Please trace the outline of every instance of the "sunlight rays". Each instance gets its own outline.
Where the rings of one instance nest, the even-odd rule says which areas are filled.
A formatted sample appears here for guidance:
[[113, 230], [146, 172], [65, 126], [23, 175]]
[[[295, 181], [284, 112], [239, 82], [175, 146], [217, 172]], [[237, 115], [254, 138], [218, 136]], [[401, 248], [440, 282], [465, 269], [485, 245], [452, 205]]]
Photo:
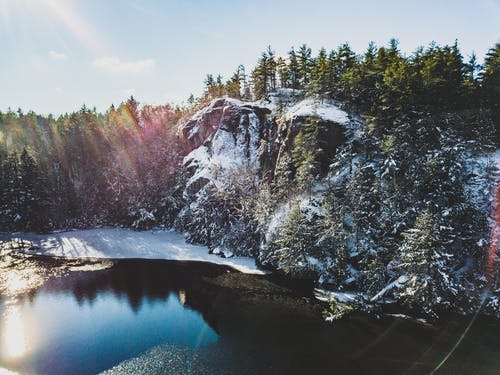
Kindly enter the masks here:
[[93, 27], [75, 11], [75, 8], [72, 1], [60, 0], [41, 0], [44, 4], [58, 19], [86, 48], [95, 53], [101, 53], [107, 50], [103, 42], [103, 36], [98, 33], [94, 27]]
[[[70, 0], [0, 0], [0, 21], [8, 32], [13, 34], [14, 26], [14, 21], [18, 26], [24, 27], [35, 20], [37, 22], [43, 21], [47, 14], [55, 23], [56, 27], [61, 26], [67, 31], [86, 48], [94, 54], [101, 54], [109, 50], [108, 46], [104, 41], [103, 35], [96, 31], [96, 28], [84, 19], [76, 9], [74, 1]], [[64, 35], [60, 31], [59, 35]], [[24, 17], [29, 15], [29, 18]]]

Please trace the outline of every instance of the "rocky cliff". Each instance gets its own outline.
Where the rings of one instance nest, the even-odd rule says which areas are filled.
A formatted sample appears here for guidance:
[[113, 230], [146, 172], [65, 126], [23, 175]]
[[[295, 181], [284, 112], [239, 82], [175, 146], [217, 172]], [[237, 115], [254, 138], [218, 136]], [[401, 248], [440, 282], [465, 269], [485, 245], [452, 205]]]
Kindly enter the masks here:
[[[292, 161], [292, 151], [303, 124], [313, 119], [320, 123], [318, 136], [323, 152], [318, 158], [319, 174], [325, 176], [338, 148], [354, 137], [353, 129], [357, 126], [340, 107], [332, 102], [322, 102], [281, 93], [266, 101], [247, 103], [232, 99], [216, 99], [180, 127], [179, 132], [195, 149], [186, 156], [178, 175], [179, 180], [174, 193], [176, 200], [175, 228], [188, 234], [189, 240], [206, 244], [214, 249], [244, 255], [259, 256], [259, 250], [265, 240], [262, 229], [254, 216], [255, 202], [263, 184], [272, 182], [278, 170], [285, 163], [292, 180], [296, 170]], [[273, 208], [272, 201], [267, 203]]]

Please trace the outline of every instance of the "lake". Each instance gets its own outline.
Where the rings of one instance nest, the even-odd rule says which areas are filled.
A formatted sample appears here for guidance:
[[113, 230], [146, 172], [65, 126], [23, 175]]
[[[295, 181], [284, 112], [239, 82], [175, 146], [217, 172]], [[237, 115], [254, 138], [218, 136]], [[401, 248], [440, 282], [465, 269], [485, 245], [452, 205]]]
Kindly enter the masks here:
[[[225, 266], [196, 262], [180, 262], [157, 260], [66, 261], [41, 257], [19, 256], [3, 257], [0, 309], [0, 373], [61, 374], [213, 374], [304, 374], [340, 373], [421, 374], [430, 372], [443, 362], [438, 373], [449, 374], [500, 374], [500, 321], [479, 316], [470, 324], [473, 317], [450, 316], [433, 325], [387, 316], [379, 317], [355, 314], [333, 323], [325, 323], [321, 317], [324, 306], [313, 299], [312, 284], [305, 282], [292, 284], [274, 276], [241, 274]], [[37, 281], [28, 287], [22, 283], [26, 274], [37, 275]]]

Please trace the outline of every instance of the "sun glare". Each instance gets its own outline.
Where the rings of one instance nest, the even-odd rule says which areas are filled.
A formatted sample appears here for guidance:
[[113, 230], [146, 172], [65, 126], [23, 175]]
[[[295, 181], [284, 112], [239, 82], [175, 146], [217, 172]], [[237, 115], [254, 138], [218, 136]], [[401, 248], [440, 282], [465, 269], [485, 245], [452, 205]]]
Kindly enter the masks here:
[[0, 375], [19, 375], [18, 373], [2, 368], [0, 368]]
[[106, 51], [103, 36], [98, 33], [96, 28], [87, 21], [76, 8], [74, 1], [68, 0], [0, 0], [0, 19], [7, 30], [14, 31], [13, 25], [18, 24], [25, 26], [30, 23], [47, 22], [58, 26], [59, 33], [63, 34], [63, 30], [67, 31], [83, 45], [89, 50], [94, 53], [98, 53]]
[[0, 292], [8, 296], [15, 296], [26, 292], [34, 288], [39, 285], [43, 282], [43, 278], [38, 274], [34, 272], [14, 270], [3, 270], [0, 276]]
[[25, 290], [29, 285], [29, 281], [19, 275], [19, 274], [15, 272], [11, 272], [7, 274], [6, 286], [7, 290], [10, 295], [16, 294], [21, 291]]
[[1, 346], [5, 348], [4, 352], [11, 358], [17, 358], [22, 356], [26, 351], [26, 342], [24, 325], [20, 311], [18, 306], [11, 306], [6, 312], [3, 319], [2, 330], [2, 336], [3, 342]]

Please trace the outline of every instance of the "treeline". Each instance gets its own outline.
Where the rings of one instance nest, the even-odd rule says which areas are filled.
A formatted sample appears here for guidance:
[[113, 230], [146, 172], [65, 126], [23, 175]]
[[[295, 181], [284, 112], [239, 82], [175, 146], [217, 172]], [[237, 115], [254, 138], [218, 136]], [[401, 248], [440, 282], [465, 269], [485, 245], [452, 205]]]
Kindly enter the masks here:
[[[489, 50], [481, 66], [475, 54], [465, 61], [457, 44], [441, 46], [434, 43], [425, 48], [421, 47], [409, 56], [402, 55], [397, 40], [392, 39], [387, 47], [378, 47], [372, 42], [363, 54], [356, 54], [346, 42], [330, 52], [323, 48], [314, 56], [310, 47], [304, 44], [297, 49], [292, 48], [286, 56], [278, 56], [270, 46], [261, 55], [254, 70], [247, 76], [242, 65], [226, 83], [220, 75], [214, 79], [212, 74], [206, 77], [204, 94], [197, 100], [190, 98], [190, 103], [202, 102], [222, 95], [245, 100], [255, 100], [264, 99], [270, 93], [280, 88], [301, 90], [306, 94], [346, 101], [356, 106], [359, 112], [372, 116], [381, 132], [390, 131], [395, 123], [405, 117], [417, 117], [423, 113], [430, 113], [479, 108], [484, 109], [493, 120], [499, 135], [500, 120], [500, 42]], [[474, 132], [472, 127], [467, 131]]]
[[182, 113], [180, 109], [167, 106], [145, 106], [140, 109], [135, 99], [131, 98], [116, 108], [112, 106], [106, 113], [102, 114], [84, 107], [80, 111], [55, 118], [51, 116], [45, 117], [33, 113], [9, 112], [0, 114], [0, 231], [31, 230], [42, 231], [57, 228], [103, 225], [124, 225], [139, 228], [158, 222], [162, 204], [168, 188], [168, 180], [177, 167], [183, 155], [190, 151], [176, 133], [176, 125]]

